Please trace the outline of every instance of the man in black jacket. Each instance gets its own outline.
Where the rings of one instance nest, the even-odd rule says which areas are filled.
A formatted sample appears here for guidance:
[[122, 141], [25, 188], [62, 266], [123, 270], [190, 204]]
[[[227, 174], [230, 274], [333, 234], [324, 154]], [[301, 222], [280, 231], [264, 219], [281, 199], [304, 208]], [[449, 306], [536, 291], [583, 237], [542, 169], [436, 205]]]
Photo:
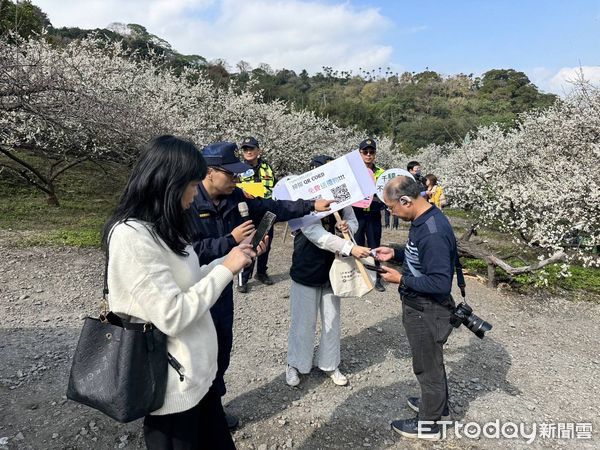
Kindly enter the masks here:
[[[277, 215], [277, 221], [285, 221], [304, 216], [313, 211], [322, 212], [330, 209], [331, 200], [316, 200], [278, 201], [260, 198], [249, 198], [236, 184], [240, 174], [251, 168], [239, 160], [236, 144], [231, 142], [217, 142], [204, 148], [202, 152], [208, 166], [208, 174], [199, 186], [199, 192], [194, 201], [193, 208], [194, 220], [193, 245], [201, 265], [207, 264], [217, 258], [224, 256], [244, 239], [252, 234], [265, 212], [270, 211]], [[233, 291], [231, 283], [210, 310], [217, 331], [218, 347], [218, 369], [214, 384], [221, 397], [227, 392], [223, 377], [229, 365], [233, 336]], [[243, 202], [247, 204], [249, 212], [249, 220], [243, 220], [237, 205]], [[225, 414], [231, 429], [239, 422], [233, 415]]]
[[420, 195], [427, 198], [426, 190], [427, 191], [426, 181], [422, 173], [422, 169], [421, 164], [417, 161], [410, 161], [407, 165], [407, 170], [414, 178], [419, 185]]
[[450, 294], [457, 256], [456, 240], [450, 224], [444, 214], [420, 195], [421, 185], [409, 177], [401, 176], [389, 181], [384, 190], [384, 201], [391, 213], [405, 221], [411, 221], [408, 240], [404, 249], [396, 250], [386, 247], [375, 248], [377, 258], [381, 261], [394, 260], [402, 264], [402, 273], [384, 266], [383, 280], [399, 284], [399, 291], [402, 302], [403, 323], [412, 353], [413, 370], [421, 387], [421, 398], [409, 397], [408, 402], [410, 407], [419, 413], [414, 419], [392, 421], [391, 428], [403, 436], [435, 440], [440, 439], [440, 430], [437, 422], [444, 416], [448, 416], [448, 389], [443, 357], [443, 346], [452, 330], [451, 320], [455, 304]]

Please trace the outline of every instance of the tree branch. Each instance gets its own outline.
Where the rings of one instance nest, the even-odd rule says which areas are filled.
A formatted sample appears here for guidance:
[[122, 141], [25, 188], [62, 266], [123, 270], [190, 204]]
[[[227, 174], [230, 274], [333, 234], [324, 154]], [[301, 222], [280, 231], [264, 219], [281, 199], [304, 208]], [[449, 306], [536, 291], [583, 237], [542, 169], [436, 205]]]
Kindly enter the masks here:
[[[52, 174], [51, 175], [49, 180], [54, 181], [56, 178], [67, 170], [89, 159], [89, 157], [83, 157], [75, 160], [60, 169], [56, 172]], [[54, 165], [53, 168], [54, 170]]]
[[91, 163], [92, 163], [97, 166], [103, 171], [106, 176], [110, 176], [109, 172], [108, 172], [104, 166], [97, 161], [93, 159], [90, 159]]
[[[31, 165], [25, 161], [19, 158], [4, 148], [0, 147], [0, 152], [20, 165], [24, 167], [36, 176], [40, 180], [48, 185], [48, 180], [36, 169]], [[27, 176], [28, 181], [31, 179]], [[29, 181], [33, 183], [33, 180]]]
[[[521, 267], [514, 267], [505, 261], [509, 256], [502, 258], [495, 255], [489, 251], [470, 241], [469, 240], [472, 235], [476, 235], [476, 229], [478, 225], [477, 223], [470, 226], [457, 241], [457, 246], [460, 256], [469, 256], [486, 262], [488, 267], [488, 286], [495, 286], [495, 267], [499, 267], [505, 271], [511, 278], [520, 274], [533, 272], [542, 268], [547, 265], [566, 260], [566, 255], [563, 250], [558, 251], [547, 259]], [[518, 257], [521, 261], [525, 262], [522, 258]]]
[[547, 265], [561, 261], [564, 261], [566, 258], [566, 254], [561, 250], [546, 259], [530, 265], [522, 267], [513, 267], [504, 261], [497, 257], [493, 255], [489, 255], [490, 262], [506, 271], [510, 275], [512, 276], [535, 271], [540, 269]]
[[0, 166], [10, 170], [14, 172], [20, 176], [24, 179], [30, 184], [44, 192], [49, 195], [55, 195], [51, 190], [35, 181], [29, 176], [25, 170], [18, 170], [17, 168], [4, 164], [0, 164]]

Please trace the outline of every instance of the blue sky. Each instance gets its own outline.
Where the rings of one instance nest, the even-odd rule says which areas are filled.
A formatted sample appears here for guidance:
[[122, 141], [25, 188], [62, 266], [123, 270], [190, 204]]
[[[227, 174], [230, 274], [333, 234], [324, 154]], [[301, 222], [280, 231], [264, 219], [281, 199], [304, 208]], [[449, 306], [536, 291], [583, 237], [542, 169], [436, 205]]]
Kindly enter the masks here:
[[450, 74], [462, 71], [481, 72], [491, 68], [510, 67], [522, 70], [543, 67], [553, 70], [568, 66], [600, 64], [600, 0], [520, 0], [489, 1], [463, 0], [441, 1], [423, 0], [419, 1], [390, 1], [368, 2], [363, 4], [379, 8], [382, 15], [392, 20], [395, 25], [385, 32], [385, 41], [390, 42], [394, 48], [392, 59], [415, 71], [427, 67]]
[[286, 68], [298, 71], [305, 68], [313, 73], [325, 66], [358, 72], [358, 68], [391, 67], [394, 72], [432, 70], [447, 75], [462, 73], [479, 75], [492, 68], [512, 68], [523, 71], [543, 90], [559, 93], [569, 90], [565, 80], [573, 78], [580, 66], [589, 80], [600, 84], [600, 0], [505, 0], [501, 1], [467, 0], [345, 0], [86, 0], [32, 0], [46, 11], [54, 26], [105, 27], [111, 22], [138, 23], [147, 27], [149, 31], [167, 40], [180, 52], [200, 54], [210, 60], [218, 58], [226, 59], [233, 71], [238, 61], [243, 60], [254, 66], [267, 62], [273, 69]]

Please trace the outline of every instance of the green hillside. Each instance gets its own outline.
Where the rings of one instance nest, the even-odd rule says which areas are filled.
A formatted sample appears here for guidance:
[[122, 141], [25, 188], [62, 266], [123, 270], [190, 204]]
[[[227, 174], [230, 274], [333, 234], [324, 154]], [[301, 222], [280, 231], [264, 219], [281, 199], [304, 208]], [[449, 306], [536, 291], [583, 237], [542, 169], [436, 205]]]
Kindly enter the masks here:
[[200, 55], [182, 55], [165, 40], [148, 32], [143, 25], [112, 23], [107, 29], [54, 28], [43, 11], [29, 1], [0, 0], [0, 34], [11, 39], [9, 32], [15, 32], [24, 37], [47, 30], [50, 39], [58, 45], [96, 33], [111, 41], [120, 41], [140, 57], [162, 57], [167, 67], [179, 72], [186, 66], [201, 67], [217, 86], [225, 87], [234, 82], [239, 89], [245, 88], [251, 79], [257, 81], [250, 88], [262, 93], [266, 101], [281, 99], [292, 107], [309, 109], [344, 126], [354, 126], [376, 135], [387, 135], [407, 154], [431, 143], [460, 142], [469, 131], [475, 130], [477, 126], [496, 122], [507, 128], [512, 127], [518, 113], [551, 105], [556, 99], [555, 95], [541, 93], [524, 73], [509, 69], [493, 69], [479, 77], [469, 74], [442, 75], [433, 71], [393, 73], [389, 67], [359, 68], [358, 72], [336, 70], [324, 66], [320, 72], [310, 75], [304, 70], [299, 73], [284, 68], [276, 70], [264, 63], [253, 69], [246, 61], [235, 62], [235, 70], [224, 60], [208, 61]]

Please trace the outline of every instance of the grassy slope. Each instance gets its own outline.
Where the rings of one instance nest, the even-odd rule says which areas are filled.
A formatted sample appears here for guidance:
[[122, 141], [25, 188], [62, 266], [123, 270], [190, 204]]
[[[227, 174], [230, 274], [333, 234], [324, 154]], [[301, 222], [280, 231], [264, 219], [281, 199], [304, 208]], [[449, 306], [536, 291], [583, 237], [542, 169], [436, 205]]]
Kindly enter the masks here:
[[0, 230], [9, 230], [16, 233], [8, 233], [9, 242], [21, 246], [44, 245], [64, 245], [86, 247], [99, 247], [100, 231], [106, 219], [115, 206], [127, 178], [128, 171], [113, 166], [105, 166], [106, 174], [96, 165], [87, 163], [68, 171], [58, 180], [57, 189], [60, 207], [47, 206], [44, 194], [10, 175], [0, 175]]

